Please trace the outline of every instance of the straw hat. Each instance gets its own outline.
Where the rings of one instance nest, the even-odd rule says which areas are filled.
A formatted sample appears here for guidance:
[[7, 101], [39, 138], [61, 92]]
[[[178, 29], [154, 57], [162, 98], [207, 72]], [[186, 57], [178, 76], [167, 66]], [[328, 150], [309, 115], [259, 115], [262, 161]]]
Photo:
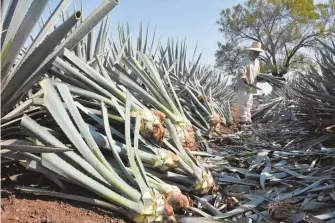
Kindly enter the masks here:
[[246, 49], [252, 51], [265, 52], [262, 50], [261, 43], [259, 42], [255, 42], [257, 41], [253, 42], [251, 46], [248, 48]]

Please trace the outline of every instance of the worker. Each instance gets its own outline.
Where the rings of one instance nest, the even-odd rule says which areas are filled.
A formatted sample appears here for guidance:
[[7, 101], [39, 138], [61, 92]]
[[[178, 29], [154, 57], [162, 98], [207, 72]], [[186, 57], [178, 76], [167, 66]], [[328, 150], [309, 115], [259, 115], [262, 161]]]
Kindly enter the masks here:
[[261, 43], [257, 42], [253, 42], [251, 46], [247, 48], [248, 52], [248, 56], [244, 58], [239, 66], [238, 71], [238, 75], [236, 87], [238, 90], [238, 99], [240, 110], [240, 120], [241, 124], [252, 124], [251, 115], [251, 110], [253, 103], [253, 94], [257, 93], [256, 80], [257, 76], [260, 71], [260, 67], [258, 57], [261, 52], [264, 52], [261, 47]]

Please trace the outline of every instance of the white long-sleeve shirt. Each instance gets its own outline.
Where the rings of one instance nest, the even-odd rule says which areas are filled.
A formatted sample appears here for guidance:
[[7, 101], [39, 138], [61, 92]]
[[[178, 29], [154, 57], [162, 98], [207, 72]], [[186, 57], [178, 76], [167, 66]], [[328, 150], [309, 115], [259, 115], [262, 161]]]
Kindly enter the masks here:
[[260, 70], [259, 60], [257, 59], [256, 58], [253, 62], [249, 57], [245, 57], [241, 62], [239, 67], [238, 70], [238, 78], [236, 86], [238, 90], [241, 90], [250, 93], [257, 93], [257, 90], [254, 88], [249, 87], [246, 85], [244, 83], [242, 79], [243, 78], [247, 79], [248, 83], [254, 85], [256, 85], [256, 78]]

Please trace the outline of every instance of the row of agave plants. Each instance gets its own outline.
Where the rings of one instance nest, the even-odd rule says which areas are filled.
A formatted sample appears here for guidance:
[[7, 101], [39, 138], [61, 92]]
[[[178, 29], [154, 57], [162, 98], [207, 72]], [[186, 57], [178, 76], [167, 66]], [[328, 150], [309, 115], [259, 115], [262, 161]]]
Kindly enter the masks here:
[[[101, 206], [122, 213], [135, 222], [151, 222], [174, 221], [174, 211], [184, 210], [195, 210], [190, 204], [189, 197], [182, 193], [201, 195], [212, 192], [216, 188], [211, 172], [202, 166], [192, 155], [191, 150], [202, 150], [205, 139], [214, 134], [219, 135], [221, 126], [233, 121], [230, 114], [230, 101], [235, 101], [235, 93], [227, 85], [228, 79], [200, 63], [201, 54], [189, 61], [187, 57], [187, 47], [185, 42], [175, 42], [171, 40], [165, 45], [155, 42], [155, 37], [148, 41], [148, 31], [143, 35], [141, 26], [135, 48], [129, 29], [119, 26], [119, 43], [109, 36], [109, 23], [108, 13], [118, 4], [118, 0], [106, 0], [83, 20], [81, 10], [77, 10], [71, 15], [66, 16], [64, 12], [72, 0], [62, 0], [41, 27], [37, 35], [28, 48], [25, 45], [49, 0], [34, 0], [29, 7], [27, 0], [11, 0], [2, 24], [1, 53], [1, 157], [17, 160], [28, 169], [44, 174], [65, 191], [67, 183], [93, 191], [99, 198], [92, 198], [56, 192], [33, 187], [18, 187], [18, 189], [28, 192], [77, 200]], [[56, 27], [59, 16], [64, 20]], [[100, 23], [99, 29], [94, 28]]]
[[275, 122], [281, 119], [285, 120], [287, 118], [292, 121], [297, 122], [309, 128], [314, 133], [318, 133], [335, 132], [335, 89], [335, 43], [331, 38], [328, 44], [319, 40], [320, 46], [320, 51], [316, 53], [316, 56], [318, 67], [311, 66], [309, 70], [305, 72], [297, 72], [290, 76], [286, 84], [279, 83], [275, 82], [275, 86], [270, 94], [261, 99], [265, 102], [253, 111], [253, 117], [256, 121], [263, 122]]
[[318, 131], [335, 132], [335, 42], [331, 38], [328, 44], [318, 40], [322, 47], [317, 56], [317, 60], [320, 70], [311, 67], [309, 71], [297, 77], [293, 82], [291, 89], [292, 95], [294, 95], [298, 105], [296, 108], [296, 117], [309, 126], [313, 127], [314, 131]]

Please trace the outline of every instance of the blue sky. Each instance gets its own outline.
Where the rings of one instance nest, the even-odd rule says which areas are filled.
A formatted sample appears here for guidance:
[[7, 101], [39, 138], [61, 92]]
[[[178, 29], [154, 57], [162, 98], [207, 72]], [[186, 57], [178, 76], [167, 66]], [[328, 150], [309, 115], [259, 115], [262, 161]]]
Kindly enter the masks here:
[[[156, 32], [156, 36], [160, 37], [162, 42], [166, 42], [169, 37], [183, 39], [186, 37], [189, 51], [191, 54], [198, 41], [198, 53], [203, 52], [202, 62], [213, 65], [215, 61], [214, 54], [219, 40], [222, 40], [222, 36], [219, 34], [216, 22], [218, 20], [220, 11], [224, 8], [231, 7], [236, 4], [245, 2], [245, 0], [211, 0], [207, 1], [201, 0], [120, 0], [119, 5], [114, 8], [110, 15], [112, 19], [111, 27], [112, 35], [116, 37], [118, 21], [122, 24], [129, 23], [132, 30], [132, 34], [133, 38], [137, 37], [139, 26], [141, 21], [145, 24], [149, 23], [149, 33], [153, 33], [155, 26], [157, 26]], [[103, 0], [83, 0], [84, 6], [84, 15], [90, 12], [100, 4]], [[59, 0], [50, 0], [50, 4], [52, 9], [58, 4]], [[69, 13], [73, 12], [73, 2], [69, 8]], [[75, 0], [78, 9], [80, 6], [80, 0]], [[45, 14], [43, 19], [47, 19], [47, 14]]]
[[[169, 37], [181, 39], [186, 38], [189, 54], [192, 54], [197, 42], [198, 44], [198, 52], [202, 52], [202, 63], [214, 65], [215, 61], [214, 53], [217, 48], [217, 42], [224, 40], [220, 34], [216, 22], [219, 18], [220, 11], [225, 8], [229, 8], [237, 4], [246, 2], [246, 0], [210, 0], [206, 1], [202, 0], [120, 0], [119, 5], [114, 8], [110, 14], [112, 19], [111, 26], [112, 35], [117, 39], [117, 29], [118, 23], [124, 24], [129, 23], [132, 30], [132, 36], [134, 40], [137, 36], [141, 20], [145, 24], [150, 23], [149, 33], [153, 34], [154, 28], [157, 25], [156, 36], [160, 37], [162, 42], [165, 43]], [[93, 11], [103, 0], [83, 0], [84, 6], [84, 16]], [[81, 0], [73, 0], [68, 9], [69, 13], [73, 13], [74, 3], [78, 9], [80, 7]], [[55, 8], [60, 0], [49, 0], [51, 9]], [[44, 22], [50, 14], [48, 8], [43, 14]], [[326, 0], [314, 0], [314, 2], [326, 2]], [[5, 0], [7, 6], [10, 0]], [[37, 34], [38, 25], [35, 29]]]
[[[218, 31], [216, 22], [219, 17], [220, 11], [224, 8], [230, 7], [235, 4], [243, 2], [242, 0], [211, 0], [207, 1], [201, 0], [148, 0], [143, 1], [135, 0], [121, 0], [120, 3], [111, 14], [115, 22], [118, 21], [125, 24], [128, 21], [131, 27], [133, 27], [135, 33], [141, 20], [144, 24], [149, 22], [153, 30], [155, 25], [157, 25], [157, 34], [165, 41], [170, 37], [181, 39], [186, 38], [188, 46], [191, 52], [198, 42], [198, 50], [203, 53], [202, 61], [213, 64], [215, 63], [214, 54], [217, 46], [217, 42], [222, 38]], [[114, 22], [112, 26], [117, 25]]]

